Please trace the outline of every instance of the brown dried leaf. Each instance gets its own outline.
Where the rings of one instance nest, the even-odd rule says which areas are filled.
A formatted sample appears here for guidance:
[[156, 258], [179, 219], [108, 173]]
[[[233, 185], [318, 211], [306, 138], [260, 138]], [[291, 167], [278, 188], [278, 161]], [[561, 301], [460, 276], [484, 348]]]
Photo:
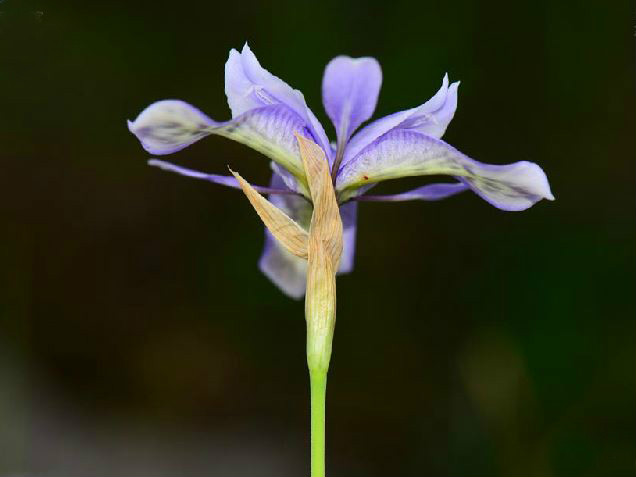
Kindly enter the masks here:
[[311, 236], [309, 245], [310, 253], [307, 272], [307, 292], [305, 302], [305, 313], [307, 325], [307, 359], [310, 370], [326, 372], [329, 366], [336, 313], [336, 277], [332, 259], [321, 242]]
[[304, 259], [308, 259], [308, 233], [292, 219], [260, 194], [246, 181], [236, 172], [230, 170], [239, 183], [243, 191], [265, 225], [272, 234], [290, 253]]
[[[310, 190], [312, 201], [314, 206], [309, 235], [323, 243], [325, 250], [331, 258], [334, 270], [337, 270], [342, 252], [343, 242], [343, 228], [338, 205], [329, 169], [329, 165], [323, 150], [311, 140], [296, 134]], [[311, 240], [309, 253], [311, 257]]]

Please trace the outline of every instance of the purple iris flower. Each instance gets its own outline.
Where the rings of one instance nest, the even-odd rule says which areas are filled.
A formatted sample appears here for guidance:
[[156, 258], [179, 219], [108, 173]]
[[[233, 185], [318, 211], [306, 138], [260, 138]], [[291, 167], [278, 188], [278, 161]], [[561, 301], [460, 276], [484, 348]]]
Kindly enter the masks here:
[[[499, 209], [510, 211], [523, 211], [542, 199], [554, 200], [545, 174], [537, 164], [524, 161], [503, 165], [489, 165], [471, 159], [440, 139], [456, 112], [458, 82], [450, 84], [446, 75], [436, 94], [420, 106], [393, 114], [372, 122], [356, 132], [363, 123], [370, 119], [376, 106], [382, 80], [380, 65], [372, 58], [335, 57], [326, 67], [322, 84], [323, 105], [336, 131], [336, 144], [330, 143], [322, 126], [307, 105], [302, 94], [263, 68], [246, 43], [241, 52], [231, 50], [225, 68], [225, 91], [233, 119], [225, 122], [214, 121], [196, 108], [182, 101], [166, 100], [151, 104], [128, 126], [148, 152], [157, 155], [174, 153], [211, 134], [221, 135], [252, 147], [272, 160], [273, 175], [269, 186], [256, 188], [305, 229], [309, 228], [312, 206], [295, 132], [315, 141], [325, 152], [332, 174], [344, 228], [344, 247], [338, 273], [347, 273], [353, 269], [355, 246], [357, 205], [359, 201], [439, 200], [469, 189]], [[285, 251], [266, 229], [265, 247], [258, 266], [285, 294], [300, 299], [305, 292], [307, 262]], [[403, 176], [448, 175], [455, 182], [430, 184], [397, 195], [371, 195], [367, 193], [378, 182]], [[149, 164], [189, 176], [236, 188], [239, 183], [231, 176], [208, 174], [183, 168], [163, 161], [151, 160]]]

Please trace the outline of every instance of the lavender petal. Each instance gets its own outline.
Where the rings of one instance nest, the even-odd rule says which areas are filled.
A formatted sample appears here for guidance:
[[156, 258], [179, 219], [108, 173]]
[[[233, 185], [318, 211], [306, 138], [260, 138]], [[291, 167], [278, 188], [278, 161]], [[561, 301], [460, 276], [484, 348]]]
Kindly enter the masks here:
[[[163, 160], [152, 159], [147, 162], [148, 165], [164, 170], [176, 173], [187, 177], [199, 179], [236, 189], [242, 189], [234, 176], [211, 174], [198, 171], [182, 167]], [[261, 186], [250, 184], [260, 194], [293, 195], [298, 196], [298, 193], [285, 187], [277, 188]]]
[[246, 43], [240, 53], [236, 49], [231, 50], [225, 66], [225, 91], [233, 119], [253, 109], [276, 104], [283, 104], [296, 113], [305, 123], [313, 138], [326, 152], [328, 159], [331, 154], [327, 137], [322, 126], [305, 102], [303, 94], [272, 74], [261, 66], [256, 57]]
[[382, 81], [382, 74], [380, 66], [376, 60], [368, 57], [355, 59], [345, 56], [338, 56], [329, 62], [323, 75], [322, 89], [323, 105], [336, 130], [338, 142], [342, 143], [347, 141], [351, 135], [360, 125], [371, 117], [375, 109]]
[[437, 93], [421, 106], [389, 115], [367, 125], [352, 137], [345, 151], [343, 165], [353, 158], [363, 149], [387, 132], [397, 129], [408, 129], [417, 131], [436, 138], [441, 138], [454, 115], [457, 104], [457, 89], [460, 82], [455, 82], [449, 86], [448, 76], [445, 75], [441, 86]]
[[365, 194], [355, 197], [356, 201], [394, 202], [409, 201], [414, 200], [435, 201], [444, 199], [462, 192], [470, 188], [465, 184], [461, 182], [457, 183], [444, 183], [430, 184], [413, 189], [399, 194], [377, 195], [369, 195]]
[[503, 210], [515, 211], [527, 209], [541, 199], [554, 200], [546, 175], [538, 165], [527, 161], [522, 161], [506, 165], [489, 165], [471, 159], [443, 141], [425, 135], [415, 131], [398, 129], [384, 135], [368, 146], [342, 168], [337, 178], [336, 186], [341, 202], [359, 195], [360, 191], [380, 181], [409, 176], [434, 175], [448, 175], [456, 177], [491, 204]]
[[128, 128], [141, 142], [143, 147], [152, 154], [162, 155], [174, 153], [211, 134], [213, 130], [221, 124], [211, 119], [197, 108], [180, 100], [163, 100], [151, 104], [139, 114], [135, 121], [128, 121]]
[[343, 250], [338, 271], [338, 274], [343, 274], [350, 273], [354, 267], [354, 262], [356, 245], [357, 223], [357, 208], [358, 204], [355, 202], [349, 202], [340, 206], [340, 213], [343, 225]]
[[249, 110], [227, 122], [216, 122], [194, 107], [182, 101], [174, 100], [166, 100], [151, 104], [133, 122], [129, 122], [129, 128], [138, 138], [146, 150], [157, 155], [169, 154], [184, 148], [209, 134], [217, 134], [247, 145], [268, 157], [285, 169], [297, 182], [296, 188], [293, 179], [288, 178], [287, 185], [297, 191], [306, 193], [304, 168], [294, 133], [297, 132], [306, 136], [310, 136], [305, 123], [297, 114], [285, 105], [277, 104]]

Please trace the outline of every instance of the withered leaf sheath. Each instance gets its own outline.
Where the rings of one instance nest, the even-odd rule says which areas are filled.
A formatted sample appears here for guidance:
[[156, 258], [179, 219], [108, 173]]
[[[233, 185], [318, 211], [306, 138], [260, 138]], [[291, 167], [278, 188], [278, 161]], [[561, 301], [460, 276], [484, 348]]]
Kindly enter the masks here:
[[311, 141], [299, 135], [296, 135], [299, 144], [312, 199], [314, 206], [309, 234], [307, 289], [305, 300], [305, 313], [307, 324], [307, 359], [310, 370], [326, 372], [329, 366], [336, 313], [336, 291], [335, 274], [338, 268], [343, 246], [343, 227], [327, 160], [321, 148]]
[[232, 171], [250, 202], [268, 229], [289, 252], [308, 261], [305, 312], [307, 324], [307, 359], [310, 370], [326, 372], [329, 365], [335, 321], [336, 307], [336, 289], [335, 276], [342, 253], [343, 245], [343, 226], [328, 163], [322, 148], [309, 139], [297, 134], [297, 139], [310, 191], [313, 209], [309, 232], [307, 232], [294, 221], [260, 194], [238, 174]]

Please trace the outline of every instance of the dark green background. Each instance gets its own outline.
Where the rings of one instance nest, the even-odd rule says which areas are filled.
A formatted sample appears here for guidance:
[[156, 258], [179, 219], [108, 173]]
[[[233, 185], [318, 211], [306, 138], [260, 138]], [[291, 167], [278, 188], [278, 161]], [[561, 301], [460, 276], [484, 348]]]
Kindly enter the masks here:
[[[337, 54], [375, 56], [381, 63], [385, 79], [375, 117], [421, 104], [437, 90], [444, 72], [461, 81], [458, 111], [444, 139], [472, 157], [492, 164], [531, 159], [544, 167], [556, 198], [522, 213], [503, 213], [469, 192], [440, 203], [361, 204], [355, 273], [338, 280], [338, 316], [328, 394], [328, 470], [334, 476], [631, 476], [635, 465], [635, 131], [634, 18], [632, 2], [491, 1], [272, 2], [38, 2], [7, 0], [0, 5], [0, 475], [80, 476], [301, 476], [308, 470], [308, 385], [305, 366], [303, 304], [283, 297], [255, 268], [264, 238], [259, 220], [241, 193], [146, 167], [146, 154], [124, 124], [154, 100], [179, 97], [196, 105], [218, 120], [230, 118], [223, 90], [223, 68], [229, 49], [248, 41], [264, 67], [301, 90], [333, 138], [321, 105], [320, 84], [324, 65]], [[268, 161], [252, 150], [213, 136], [169, 158], [177, 163], [222, 174], [228, 164], [255, 184], [268, 181]], [[379, 186], [377, 192], [405, 190], [424, 181], [408, 180]]]

